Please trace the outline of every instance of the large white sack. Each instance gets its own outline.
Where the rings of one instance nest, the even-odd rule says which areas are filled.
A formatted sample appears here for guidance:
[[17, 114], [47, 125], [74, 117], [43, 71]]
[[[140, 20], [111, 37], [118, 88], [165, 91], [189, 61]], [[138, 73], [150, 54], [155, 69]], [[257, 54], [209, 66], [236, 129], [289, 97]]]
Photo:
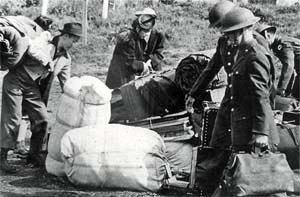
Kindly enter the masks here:
[[111, 91], [105, 84], [95, 77], [89, 76], [83, 76], [81, 77], [73, 77], [68, 80], [67, 81], [64, 87], [64, 92], [60, 99], [56, 115], [56, 119], [51, 131], [48, 146], [48, 154], [46, 160], [46, 170], [50, 173], [59, 176], [63, 176], [64, 174], [62, 161], [60, 151], [60, 141], [64, 134], [71, 129], [90, 125], [101, 124], [106, 124], [110, 121], [111, 112], [110, 107]]
[[162, 139], [156, 132], [143, 128], [114, 124], [107, 125], [98, 125], [74, 129], [65, 134], [61, 141], [61, 152], [64, 159], [64, 167], [65, 173], [70, 181], [76, 185], [100, 188], [111, 188], [131, 190], [157, 192], [161, 187], [165, 177], [165, 162], [163, 154], [165, 150], [164, 143]]

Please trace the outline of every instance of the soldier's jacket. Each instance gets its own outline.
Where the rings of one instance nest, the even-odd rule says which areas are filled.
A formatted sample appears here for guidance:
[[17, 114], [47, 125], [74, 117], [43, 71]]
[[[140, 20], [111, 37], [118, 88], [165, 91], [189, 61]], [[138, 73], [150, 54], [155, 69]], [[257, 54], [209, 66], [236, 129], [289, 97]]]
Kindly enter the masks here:
[[299, 74], [300, 66], [300, 40], [295, 38], [289, 37], [277, 37], [271, 46], [271, 48], [276, 56], [278, 57], [282, 64], [281, 72], [278, 84], [278, 89], [283, 90], [285, 90], [287, 87], [293, 73], [294, 69], [296, 70], [297, 74]]
[[272, 76], [273, 78], [272, 58], [268, 51], [260, 45], [254, 40], [250, 43], [239, 47], [238, 56], [235, 63], [232, 67], [231, 79], [230, 84], [232, 88], [230, 89], [231, 111], [231, 118], [232, 140], [233, 146], [243, 146], [250, 143], [253, 134], [268, 135], [272, 145], [273, 144], [279, 144], [279, 138], [276, 129], [270, 102], [270, 91], [272, 88], [273, 81]]
[[[230, 139], [230, 135], [231, 125], [230, 108], [231, 110], [230, 95], [232, 71], [232, 67], [234, 62], [234, 55], [236, 54], [237, 48], [229, 45], [228, 41], [226, 37], [222, 36], [218, 41], [216, 52], [210, 61], [208, 65], [201, 74], [198, 78], [193, 87], [189, 93], [192, 97], [196, 98], [205, 91], [207, 87], [210, 82], [223, 66], [227, 74], [227, 79], [228, 83], [226, 88], [224, 97], [219, 108], [210, 144], [210, 146], [217, 147], [227, 147], [231, 145]], [[267, 41], [258, 33], [254, 33], [254, 36], [258, 43], [264, 47], [269, 50]]]

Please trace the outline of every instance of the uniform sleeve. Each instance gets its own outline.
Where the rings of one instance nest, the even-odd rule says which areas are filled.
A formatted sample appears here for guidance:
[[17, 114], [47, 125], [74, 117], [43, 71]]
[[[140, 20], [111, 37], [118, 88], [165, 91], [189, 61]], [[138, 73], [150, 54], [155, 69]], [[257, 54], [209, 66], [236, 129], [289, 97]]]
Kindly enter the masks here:
[[220, 52], [220, 44], [218, 44], [216, 52], [213, 56], [211, 60], [209, 62], [206, 68], [205, 68], [197, 79], [189, 93], [189, 95], [193, 97], [194, 98], [196, 98], [200, 96], [200, 94], [204, 92], [209, 84], [220, 70], [223, 65], [222, 64]]
[[270, 93], [270, 64], [267, 58], [254, 58], [250, 61], [249, 66], [249, 74], [250, 84], [249, 86], [251, 94], [251, 104], [252, 114], [251, 114], [254, 119], [252, 124], [252, 133], [264, 135], [269, 135], [270, 130], [269, 125], [269, 116], [272, 116], [272, 111], [269, 97]]
[[158, 37], [157, 44], [153, 53], [149, 55], [150, 57], [152, 66], [154, 70], [162, 70], [162, 66], [163, 58], [164, 58], [162, 54], [162, 52], [164, 48], [165, 37], [160, 33]]
[[50, 33], [51, 32], [46, 31], [44, 32], [42, 32], [40, 36], [31, 41], [31, 42], [28, 49], [27, 54], [40, 63], [45, 66], [50, 62], [52, 61], [52, 58], [49, 51], [45, 48], [49, 43], [51, 41], [52, 37]]
[[8, 26], [4, 27], [1, 27], [0, 30], [0, 35], [1, 33], [4, 37], [6, 39], [9, 41], [10, 45], [12, 48], [12, 52], [9, 54], [3, 55], [2, 53], [0, 57], [1, 59], [0, 63], [5, 67], [9, 68], [9, 69], [13, 68], [18, 64], [19, 64], [23, 56], [28, 48], [29, 44], [29, 38], [27, 37], [22, 37], [17, 30], [16, 31], [13, 27]]
[[291, 77], [293, 73], [294, 65], [294, 53], [293, 49], [291, 45], [287, 45], [283, 47], [281, 52], [280, 53], [280, 59], [282, 64], [282, 68], [278, 84], [278, 89], [281, 90], [286, 90], [287, 87]]

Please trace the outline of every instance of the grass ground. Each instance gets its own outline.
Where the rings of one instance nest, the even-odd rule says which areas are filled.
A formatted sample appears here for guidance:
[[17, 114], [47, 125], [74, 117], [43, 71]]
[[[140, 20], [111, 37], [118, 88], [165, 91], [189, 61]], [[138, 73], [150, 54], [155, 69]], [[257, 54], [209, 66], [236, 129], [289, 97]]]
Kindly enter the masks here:
[[[180, 5], [176, 4], [168, 5], [161, 4], [154, 7], [158, 14], [157, 28], [164, 32], [167, 38], [164, 54], [165, 58], [165, 68], [176, 67], [180, 59], [191, 53], [215, 47], [217, 39], [220, 34], [213, 29], [207, 29], [208, 21], [205, 19], [208, 14], [209, 4], [197, 3], [186, 3]], [[114, 10], [110, 10], [108, 19], [104, 21], [100, 19], [99, 12], [101, 5], [98, 0], [90, 0], [89, 15], [88, 44], [84, 46], [82, 43], [78, 43], [71, 52], [73, 59], [72, 75], [90, 75], [98, 77], [104, 81], [112, 54], [115, 42], [114, 37], [115, 33], [123, 26], [129, 25], [134, 16], [134, 11], [142, 9], [147, 3], [134, 3], [134, 1], [123, 7], [118, 7]], [[90, 196], [149, 196], [157, 194], [111, 191], [88, 191], [76, 188], [69, 184], [63, 180], [51, 176], [43, 171], [27, 168], [21, 160], [14, 163], [20, 168], [21, 173], [15, 176], [11, 176], [1, 173], [0, 176], [0, 196]], [[251, 9], [256, 15], [261, 16], [264, 21], [277, 26], [280, 34], [294, 36], [300, 38], [300, 9], [298, 5], [290, 8], [278, 7], [268, 4], [251, 4], [246, 6]], [[81, 1], [77, 0], [70, 1], [64, 0], [55, 0], [50, 6], [49, 11], [50, 17], [54, 18], [56, 24], [55, 28], [61, 28], [64, 22], [73, 21], [80, 21], [82, 8]], [[37, 6], [21, 7], [25, 1], [21, 0], [1, 0], [2, 12], [7, 15], [22, 14], [32, 17], [37, 16], [41, 8]], [[60, 92], [56, 83], [52, 92], [50, 104], [50, 109], [54, 118], [55, 108]], [[182, 192], [173, 194], [183, 196]], [[173, 196], [171, 192], [166, 195]]]

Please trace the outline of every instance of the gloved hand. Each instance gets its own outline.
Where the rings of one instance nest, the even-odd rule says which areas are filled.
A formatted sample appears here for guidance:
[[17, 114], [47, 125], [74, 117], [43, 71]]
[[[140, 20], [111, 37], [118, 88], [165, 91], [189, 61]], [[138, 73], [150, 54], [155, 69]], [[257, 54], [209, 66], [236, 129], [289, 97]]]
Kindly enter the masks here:
[[196, 99], [191, 96], [187, 96], [185, 103], [185, 105], [187, 112], [192, 113], [194, 113], [194, 110], [193, 105], [195, 101], [195, 100]]

